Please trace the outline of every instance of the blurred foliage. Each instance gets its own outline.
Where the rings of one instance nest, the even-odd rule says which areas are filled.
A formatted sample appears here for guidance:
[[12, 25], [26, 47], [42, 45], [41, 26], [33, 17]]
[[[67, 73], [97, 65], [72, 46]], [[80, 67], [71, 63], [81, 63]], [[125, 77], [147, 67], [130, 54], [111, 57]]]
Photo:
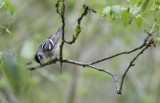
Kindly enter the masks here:
[[22, 89], [24, 89], [25, 85], [26, 86], [28, 79], [28, 71], [25, 65], [26, 64], [18, 63], [17, 62], [14, 56], [14, 55], [8, 52], [3, 52], [2, 55], [2, 59], [0, 68], [1, 68], [12, 88], [15, 94], [19, 94]]
[[[7, 13], [9, 16], [10, 19], [11, 17], [12, 16], [14, 12], [14, 8], [12, 4], [7, 0], [0, 0], [0, 9], [5, 8]], [[10, 30], [9, 29], [9, 24], [8, 27], [5, 27], [0, 24], [0, 28], [5, 29], [3, 30], [10, 34], [12, 34]]]
[[[112, 0], [108, 1], [104, 0], [66, 0], [66, 10], [65, 17], [66, 23], [65, 34], [66, 32], [65, 38], [71, 41], [72, 35], [76, 34], [74, 30], [78, 32], [81, 30], [81, 33], [77, 37], [76, 43], [72, 45], [64, 45], [64, 57], [79, 61], [88, 62], [112, 55], [116, 53], [132, 49], [140, 45], [145, 37], [147, 32], [151, 32], [156, 31], [154, 35], [157, 41], [157, 48], [153, 50], [151, 49], [145, 53], [137, 60], [136, 65], [128, 74], [125, 82], [122, 95], [117, 95], [115, 89], [115, 84], [110, 76], [98, 71], [87, 68], [84, 69], [70, 64], [64, 64], [62, 74], [59, 74], [60, 64], [58, 63], [45, 67], [35, 71], [28, 71], [25, 64], [31, 61], [33, 66], [37, 65], [33, 60], [34, 54], [40, 43], [47, 38], [55, 33], [61, 25], [61, 18], [56, 12], [55, 5], [57, 0], [13, 0], [0, 0], [0, 76], [0, 103], [18, 103], [11, 100], [14, 98], [21, 103], [99, 103], [103, 102], [118, 103], [160, 103], [159, 94], [160, 86], [159, 65], [160, 61], [159, 52], [160, 30], [160, 11], [159, 0], [129, 0], [125, 1], [119, 0]], [[134, 57], [134, 54], [119, 57], [97, 64], [99, 67], [115, 73], [118, 77], [118, 79], [121, 79], [120, 75], [122, 74], [128, 65], [129, 61]], [[87, 5], [91, 8], [97, 10], [97, 14], [88, 13], [81, 22], [82, 24], [81, 28], [76, 28], [77, 20], [83, 11], [83, 4]], [[66, 102], [70, 96], [72, 102]], [[12, 89], [7, 90], [8, 86]], [[5, 35], [9, 33], [14, 35]]]

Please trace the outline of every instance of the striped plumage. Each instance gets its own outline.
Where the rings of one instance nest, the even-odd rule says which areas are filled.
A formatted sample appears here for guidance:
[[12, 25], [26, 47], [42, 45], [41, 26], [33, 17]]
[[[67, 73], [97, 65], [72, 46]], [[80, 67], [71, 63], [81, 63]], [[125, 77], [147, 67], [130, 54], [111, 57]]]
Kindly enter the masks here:
[[61, 36], [62, 32], [62, 28], [59, 28], [59, 29], [55, 35], [53, 35], [47, 39], [42, 43], [40, 45], [38, 50], [36, 51], [34, 59], [35, 59], [35, 61], [41, 64], [45, 63], [44, 62], [44, 59], [47, 58], [54, 56], [58, 51], [59, 49], [59, 43], [58, 42]]

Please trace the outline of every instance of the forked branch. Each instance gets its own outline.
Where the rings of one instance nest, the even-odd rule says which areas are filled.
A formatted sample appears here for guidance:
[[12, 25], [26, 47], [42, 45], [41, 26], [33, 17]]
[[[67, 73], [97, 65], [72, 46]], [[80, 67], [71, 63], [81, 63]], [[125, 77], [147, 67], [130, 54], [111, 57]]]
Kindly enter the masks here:
[[85, 5], [83, 5], [84, 11], [81, 16], [77, 19], [77, 23], [78, 23], [75, 30], [76, 32], [75, 36], [74, 34], [72, 40], [70, 41], [66, 40], [64, 41], [68, 44], [72, 44], [75, 43], [76, 40], [81, 32], [81, 22], [83, 18], [83, 17], [87, 15], [89, 11], [91, 11], [95, 13], [96, 13], [96, 11], [92, 9]]

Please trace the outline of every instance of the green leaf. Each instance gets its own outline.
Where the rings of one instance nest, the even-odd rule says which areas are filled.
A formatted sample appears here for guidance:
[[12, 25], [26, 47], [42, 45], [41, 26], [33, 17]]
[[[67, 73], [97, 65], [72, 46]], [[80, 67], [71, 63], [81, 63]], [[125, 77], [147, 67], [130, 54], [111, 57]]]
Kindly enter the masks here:
[[125, 28], [126, 27], [127, 27], [130, 21], [130, 12], [129, 14], [128, 10], [124, 10], [122, 13], [121, 21]]
[[110, 24], [112, 24], [116, 21], [114, 19], [110, 18]]
[[114, 20], [116, 20], [119, 15], [121, 11], [121, 6], [119, 5], [115, 5], [113, 6], [112, 7], [112, 8], [110, 12], [111, 18]]
[[131, 24], [133, 20], [134, 17], [131, 15], [130, 14], [130, 19], [129, 24]]
[[12, 89], [15, 94], [19, 94], [21, 91], [22, 90], [23, 90], [27, 82], [29, 74], [28, 75], [28, 71], [25, 65], [26, 64], [24, 64], [21, 62], [18, 63], [16, 59], [13, 54], [12, 54], [8, 52], [3, 52], [2, 55], [2, 62], [0, 66], [1, 66], [2, 70], [4, 73]]
[[11, 31], [7, 28], [6, 27], [5, 31], [10, 34], [12, 35]]
[[142, 8], [135, 6], [130, 8], [130, 12], [133, 16], [137, 15], [137, 14], [140, 10]]
[[80, 34], [82, 27], [81, 29], [80, 25], [77, 25], [75, 30], [76, 32], [76, 34], [72, 36], [74, 36], [74, 38], [77, 38], [79, 36], [79, 32]]
[[107, 17], [108, 20], [110, 17], [110, 13], [111, 7], [109, 6], [110, 7], [106, 7], [102, 12], [102, 17]]
[[0, 24], [0, 28], [6, 29], [6, 27], [5, 27], [1, 25]]
[[105, 8], [102, 12], [102, 17], [107, 17], [108, 20], [110, 17], [110, 22], [112, 25], [119, 16], [120, 18], [120, 13], [125, 10], [128, 9], [119, 5], [112, 5], [114, 6], [109, 6]]
[[135, 16], [134, 19], [135, 22], [138, 27], [141, 27], [143, 20], [141, 17], [141, 15], [137, 15], [139, 16]]
[[7, 0], [5, 0], [5, 8], [9, 9], [11, 16], [12, 16], [14, 12], [14, 8], [12, 4]]
[[8, 33], [12, 35], [12, 33], [8, 28], [1, 25], [0, 24], [0, 28], [2, 28]]
[[141, 9], [141, 10], [143, 13], [146, 9], [149, 3], [149, 0], [145, 0], [145, 1]]
[[145, 1], [141, 9], [142, 12], [144, 13], [148, 11], [151, 7], [153, 2], [153, 0], [145, 0]]
[[5, 0], [0, 0], [0, 8], [2, 8], [5, 4]]

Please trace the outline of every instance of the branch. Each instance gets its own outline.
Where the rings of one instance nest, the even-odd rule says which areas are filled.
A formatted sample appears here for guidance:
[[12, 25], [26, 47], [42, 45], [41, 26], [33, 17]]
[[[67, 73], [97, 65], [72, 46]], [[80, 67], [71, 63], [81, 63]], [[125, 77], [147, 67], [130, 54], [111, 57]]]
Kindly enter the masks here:
[[123, 83], [126, 76], [126, 75], [131, 67], [135, 65], [134, 63], [141, 54], [143, 54], [144, 51], [148, 49], [151, 45], [152, 44], [155, 42], [151, 39], [147, 45], [144, 46], [146, 47], [142, 49], [132, 60], [127, 68], [122, 76], [122, 78], [119, 91], [118, 90], [118, 94], [121, 94], [122, 93]]
[[63, 61], [62, 63], [63, 53], [63, 48], [65, 41], [64, 42], [65, 33], [65, 29], [64, 31], [65, 27], [65, 14], [64, 16], [65, 12], [65, 0], [62, 0], [61, 13], [59, 11], [59, 2], [61, 1], [57, 1], [56, 5], [55, 5], [57, 13], [61, 16], [62, 24], [62, 41], [60, 45], [60, 67], [61, 65], [60, 74], [62, 70], [62, 65]]
[[[104, 72], [105, 73], [111, 76], [114, 80], [117, 93], [117, 94], [121, 94], [122, 93], [123, 83], [126, 76], [126, 75], [131, 67], [135, 65], [134, 63], [141, 54], [151, 46], [151, 44], [155, 44], [154, 43], [153, 39], [150, 39], [150, 40], [148, 39], [152, 36], [152, 35], [148, 33], [148, 35], [144, 41], [142, 45], [130, 51], [126, 52], [119, 53], [109, 57], [99, 60], [98, 60], [95, 62], [90, 63], [86, 63], [75, 61], [68, 59], [61, 57], [63, 58], [55, 58], [52, 60], [41, 65], [36, 66], [34, 67], [30, 67], [27, 69], [32, 70], [33, 70], [44, 67], [45, 66], [55, 63], [58, 61], [60, 61], [60, 63], [67, 63], [76, 65], [84, 67], [89, 67], [98, 71]], [[126, 70], [125, 71], [122, 77], [121, 83], [120, 84], [120, 88], [118, 82], [116, 75], [112, 73], [105, 70], [106, 69], [101, 69], [93, 65], [94, 64], [110, 59], [121, 55], [124, 54], [128, 54], [138, 50], [141, 49], [142, 49], [133, 59], [130, 63]], [[150, 41], [148, 43], [148, 40]], [[119, 90], [118, 88], [119, 86]]]
[[55, 6], [56, 8], [57, 13], [60, 15], [62, 14], [59, 12], [59, 1], [58, 1]]
[[[85, 67], [89, 67], [95, 69], [95, 70], [103, 72], [109, 75], [114, 79], [116, 86], [116, 90], [118, 93], [118, 81], [116, 75], [113, 74], [109, 72], [104, 69], [101, 69], [88, 63], [86, 63], [75, 61], [69, 59], [63, 58], [62, 61], [63, 63], [67, 63], [76, 65], [81, 66], [85, 68]], [[58, 62], [56, 61], [60, 61], [62, 60], [58, 58], [54, 58], [54, 59], [41, 65], [39, 65], [34, 67], [30, 67], [27, 69], [31, 70], [35, 70], [39, 68], [45, 67], [45, 66]]]
[[67, 44], [71, 44], [75, 43], [75, 42], [79, 35], [81, 31], [81, 22], [83, 18], [83, 17], [87, 15], [89, 11], [91, 11], [95, 13], [96, 13], [96, 11], [92, 9], [85, 5], [83, 5], [84, 11], [80, 17], [79, 17], [77, 21], [78, 25], [77, 24], [75, 31], [77, 32], [75, 33], [77, 34], [73, 35], [73, 39], [70, 41], [65, 40], [65, 41]]
[[93, 65], [94, 64], [96, 64], [103, 61], [108, 60], [121, 55], [125, 54], [129, 54], [143, 48], [145, 45], [146, 47], [146, 44], [148, 40], [152, 35], [148, 33], [148, 35], [145, 39], [143, 43], [143, 44], [136, 48], [132, 50], [119, 53], [112, 56], [100, 59], [96, 61], [89, 63]]
[[39, 68], [45, 67], [45, 66], [53, 64], [57, 62], [58, 61], [60, 60], [58, 58], [54, 58], [54, 59], [41, 65], [34, 66], [32, 67], [28, 67], [29, 70], [35, 70]]
[[84, 5], [83, 6], [83, 7], [85, 10], [79, 19], [77, 20], [78, 24], [76, 27], [76, 35], [73, 36], [73, 40], [72, 41], [68, 41], [64, 39], [65, 37], [65, 29], [64, 31], [65, 25], [65, 15], [64, 17], [65, 11], [65, 0], [62, 0], [61, 14], [59, 11], [59, 1], [57, 2], [55, 6], [56, 8], [57, 13], [61, 16], [62, 24], [62, 41], [60, 45], [60, 65], [61, 63], [60, 67], [61, 65], [60, 74], [62, 70], [63, 59], [62, 61], [63, 55], [63, 47], [65, 43], [71, 44], [74, 43], [78, 36], [81, 31], [81, 27], [80, 26], [82, 18], [86, 15], [87, 15], [88, 11], [92, 10], [90, 11], [95, 12], [97, 11], [94, 10], [89, 8], [88, 6]]
[[112, 73], [105, 70], [106, 69], [101, 69], [88, 63], [79, 62], [71, 60], [64, 58], [63, 61], [64, 63], [68, 63], [80, 66], [85, 67], [89, 67], [95, 69], [95, 70], [103, 72], [111, 76], [114, 80], [116, 88], [117, 94], [119, 90], [118, 89], [118, 81], [116, 75]]

